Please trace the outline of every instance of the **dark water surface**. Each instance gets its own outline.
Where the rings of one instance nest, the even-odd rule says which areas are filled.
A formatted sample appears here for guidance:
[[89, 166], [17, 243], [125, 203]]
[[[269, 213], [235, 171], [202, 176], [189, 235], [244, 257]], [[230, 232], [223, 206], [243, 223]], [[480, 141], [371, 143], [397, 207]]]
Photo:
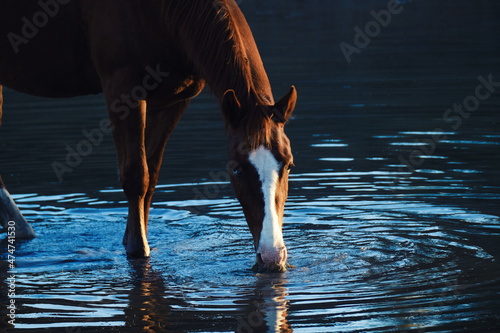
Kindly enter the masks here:
[[[500, 3], [496, 1], [400, 1], [399, 11], [377, 29], [373, 24], [369, 43], [358, 38], [358, 48], [348, 62], [339, 45], [343, 42], [355, 46], [355, 27], [362, 29], [374, 19], [369, 12], [387, 9], [387, 1], [364, 0], [348, 1], [240, 1], [261, 51], [276, 97], [295, 84], [299, 92], [299, 103], [287, 132], [292, 141], [296, 167], [290, 179], [290, 198], [287, 202], [284, 235], [293, 268], [281, 275], [257, 274], [250, 271], [254, 258], [250, 233], [224, 172], [226, 160], [224, 126], [215, 99], [206, 93], [195, 99], [169, 142], [150, 219], [149, 238], [152, 249], [150, 260], [128, 260], [121, 242], [126, 222], [126, 203], [118, 182], [114, 149], [110, 134], [59, 182], [52, 168], [53, 161], [64, 163], [67, 153], [86, 138], [82, 131], [96, 129], [106, 114], [101, 96], [56, 100], [29, 97], [9, 90], [5, 91], [4, 121], [0, 134], [1, 175], [26, 217], [31, 221], [38, 238], [16, 244], [17, 279], [16, 284], [16, 330], [22, 332], [92, 332], [97, 331], [144, 332], [499, 332], [500, 328], [500, 83], [476, 88], [485, 81], [500, 82]], [[0, 245], [2, 253], [2, 304], [6, 304], [7, 239], [4, 233]]]

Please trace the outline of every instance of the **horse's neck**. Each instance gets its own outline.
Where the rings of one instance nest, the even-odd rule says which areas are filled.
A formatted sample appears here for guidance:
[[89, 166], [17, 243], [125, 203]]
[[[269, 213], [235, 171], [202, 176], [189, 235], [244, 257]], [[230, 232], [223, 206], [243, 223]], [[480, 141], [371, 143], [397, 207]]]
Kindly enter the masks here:
[[205, 80], [220, 101], [227, 90], [233, 89], [241, 102], [245, 101], [262, 103], [272, 105], [274, 102], [269, 81], [251, 31], [241, 11], [233, 1], [207, 1], [202, 4], [198, 1], [188, 0], [178, 1], [168, 9], [168, 27], [177, 33], [180, 39], [180, 44], [198, 72]]

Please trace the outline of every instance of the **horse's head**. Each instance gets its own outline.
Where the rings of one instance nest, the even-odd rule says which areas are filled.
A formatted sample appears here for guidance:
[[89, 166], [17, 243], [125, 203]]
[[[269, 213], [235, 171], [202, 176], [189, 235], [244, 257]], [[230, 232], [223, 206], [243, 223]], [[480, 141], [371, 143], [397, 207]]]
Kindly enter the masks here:
[[288, 175], [293, 164], [293, 158], [289, 140], [284, 131], [284, 126], [292, 114], [297, 98], [296, 90], [293, 86], [289, 93], [274, 105], [262, 105], [240, 102], [232, 89], [226, 92], [222, 102], [222, 109], [229, 131], [228, 153], [229, 157], [228, 170], [235, 193], [242, 206], [247, 222], [253, 237], [257, 258], [256, 266], [259, 270], [284, 271], [287, 257], [287, 252], [283, 239], [282, 230], [284, 207], [288, 194]]

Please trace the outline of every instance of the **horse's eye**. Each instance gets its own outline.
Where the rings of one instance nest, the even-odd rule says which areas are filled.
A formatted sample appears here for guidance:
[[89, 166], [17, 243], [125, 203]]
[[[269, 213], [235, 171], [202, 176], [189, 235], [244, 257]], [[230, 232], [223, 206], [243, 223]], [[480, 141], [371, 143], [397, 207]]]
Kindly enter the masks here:
[[290, 163], [287, 168], [287, 172], [289, 175], [291, 171], [293, 166], [295, 166], [291, 163]]
[[242, 171], [240, 167], [237, 167], [232, 170], [233, 175], [240, 177], [242, 175]]

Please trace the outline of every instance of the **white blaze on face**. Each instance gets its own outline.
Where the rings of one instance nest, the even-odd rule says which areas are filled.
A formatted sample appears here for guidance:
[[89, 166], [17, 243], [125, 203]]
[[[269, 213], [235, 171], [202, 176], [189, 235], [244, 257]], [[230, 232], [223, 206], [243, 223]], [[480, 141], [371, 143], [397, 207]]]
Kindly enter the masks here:
[[260, 237], [259, 247], [256, 251], [261, 254], [264, 261], [268, 258], [273, 261], [280, 261], [287, 258], [279, 258], [282, 251], [285, 248], [281, 229], [275, 203], [276, 192], [279, 176], [280, 165], [269, 150], [261, 146], [249, 154], [249, 161], [256, 169], [259, 175], [262, 185], [262, 189], [264, 200], [264, 217], [262, 229]]

